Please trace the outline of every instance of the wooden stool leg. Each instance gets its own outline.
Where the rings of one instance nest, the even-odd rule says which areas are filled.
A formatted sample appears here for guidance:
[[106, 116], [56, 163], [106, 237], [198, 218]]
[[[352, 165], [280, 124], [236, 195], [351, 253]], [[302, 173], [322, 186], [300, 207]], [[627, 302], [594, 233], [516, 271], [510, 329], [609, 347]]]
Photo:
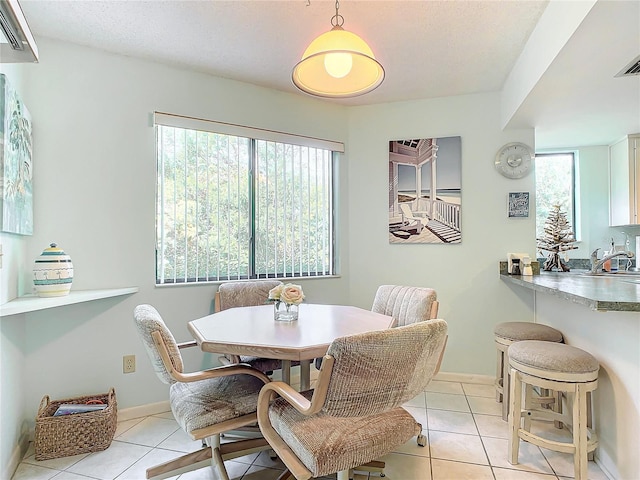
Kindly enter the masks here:
[[507, 421], [510, 405], [510, 370], [508, 356], [508, 352], [504, 351], [503, 354], [504, 355], [503, 362], [503, 379], [502, 377], [503, 394], [502, 417], [504, 421]]
[[534, 409], [534, 405], [533, 398], [534, 393], [533, 386], [528, 384], [524, 384], [524, 409], [526, 413], [523, 417], [522, 424], [523, 422], [523, 429], [527, 431], [531, 431], [531, 416], [530, 412]]
[[519, 444], [520, 440], [519, 436], [519, 432], [521, 421], [522, 399], [522, 384], [520, 375], [515, 369], [511, 369], [510, 388], [510, 392], [509, 396], [510, 400], [508, 420], [509, 424], [509, 453], [508, 460], [510, 464], [518, 464]]
[[[593, 421], [592, 398], [592, 393], [591, 391], [587, 393], [587, 401], [586, 405], [587, 409], [587, 428], [592, 430], [593, 426]], [[595, 457], [595, 451], [590, 451], [587, 456], [588, 461], [594, 461]]]
[[587, 455], [587, 442], [588, 438], [587, 433], [587, 396], [584, 384], [577, 383], [574, 391], [573, 408], [573, 441], [575, 448], [574, 458], [575, 480], [588, 480], [587, 466], [588, 464]]
[[503, 380], [503, 364], [505, 355], [503, 351], [497, 348], [496, 371], [496, 379], [495, 383], [496, 393], [496, 402], [501, 403], [503, 400], [503, 389], [504, 385]]
[[[563, 396], [562, 392], [558, 391], [554, 393], [555, 401], [553, 407], [554, 412], [559, 413], [557, 414], [562, 414], [563, 410], [562, 399], [563, 401]], [[563, 422], [562, 422], [558, 420], [554, 420], [554, 424], [555, 428], [560, 429], [564, 428], [563, 427]]]

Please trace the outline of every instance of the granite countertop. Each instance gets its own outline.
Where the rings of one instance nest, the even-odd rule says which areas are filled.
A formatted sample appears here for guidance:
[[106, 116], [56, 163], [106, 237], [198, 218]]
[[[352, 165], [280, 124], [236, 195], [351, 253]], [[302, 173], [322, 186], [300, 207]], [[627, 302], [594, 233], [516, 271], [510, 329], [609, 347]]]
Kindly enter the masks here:
[[503, 281], [541, 292], [553, 295], [575, 303], [582, 304], [596, 311], [635, 311], [640, 312], [640, 275], [627, 275], [618, 277], [610, 276], [593, 276], [585, 275], [586, 270], [573, 270], [569, 272], [543, 272], [539, 275], [529, 276], [517, 276], [501, 273], [501, 277]]

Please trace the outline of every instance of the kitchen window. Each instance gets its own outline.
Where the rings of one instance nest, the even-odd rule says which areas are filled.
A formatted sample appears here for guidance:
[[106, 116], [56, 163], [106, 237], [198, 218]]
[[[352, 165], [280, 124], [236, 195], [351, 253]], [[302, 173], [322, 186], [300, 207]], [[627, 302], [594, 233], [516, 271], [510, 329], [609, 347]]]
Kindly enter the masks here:
[[544, 234], [544, 226], [550, 212], [554, 205], [560, 205], [560, 210], [565, 213], [574, 233], [574, 237], [578, 239], [578, 231], [575, 196], [576, 188], [576, 177], [575, 158], [573, 152], [563, 152], [561, 153], [552, 153], [536, 154], [535, 159], [536, 211], [536, 238], [542, 238]]
[[337, 153], [345, 150], [341, 143], [265, 130], [155, 112], [156, 131], [157, 185], [156, 192], [156, 284], [196, 283], [244, 279], [310, 277], [333, 275], [335, 271], [334, 178]]

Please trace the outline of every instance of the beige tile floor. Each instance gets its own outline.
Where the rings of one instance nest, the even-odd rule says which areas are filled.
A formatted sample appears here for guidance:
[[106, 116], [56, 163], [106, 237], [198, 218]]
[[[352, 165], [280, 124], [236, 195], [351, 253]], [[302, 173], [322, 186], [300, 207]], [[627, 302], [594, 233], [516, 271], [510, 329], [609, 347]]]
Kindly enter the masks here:
[[[552, 452], [521, 441], [519, 465], [510, 465], [507, 460], [507, 424], [501, 418], [500, 405], [495, 402], [493, 386], [439, 381], [432, 381], [424, 393], [407, 403], [406, 407], [423, 426], [423, 431], [428, 437], [428, 447], [418, 447], [414, 439], [383, 458], [386, 463], [386, 478], [390, 480], [452, 480], [456, 479], [501, 480], [553, 480], [573, 477], [573, 463], [571, 455]], [[171, 414], [171, 412], [120, 422], [111, 446], [103, 452], [36, 462], [32, 446], [14, 475], [13, 480], [85, 480], [90, 479], [113, 480], [143, 480], [146, 468], [199, 448], [201, 442], [194, 442], [180, 429]], [[284, 468], [280, 460], [272, 461], [265, 452], [225, 462], [230, 478], [234, 480], [275, 480]], [[212, 470], [205, 468], [172, 478], [182, 480], [216, 480]], [[550, 425], [540, 423], [535, 428], [546, 430], [558, 439], [567, 439], [567, 430], [557, 430]], [[589, 479], [606, 480], [606, 476], [594, 462], [589, 462]], [[376, 474], [371, 474], [371, 478], [378, 478]]]

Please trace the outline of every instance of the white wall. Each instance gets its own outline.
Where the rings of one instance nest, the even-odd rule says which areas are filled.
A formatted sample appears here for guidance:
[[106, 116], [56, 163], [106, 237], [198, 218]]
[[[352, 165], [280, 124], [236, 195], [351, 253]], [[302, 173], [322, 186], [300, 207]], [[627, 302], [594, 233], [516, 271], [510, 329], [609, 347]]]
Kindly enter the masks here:
[[[26, 444], [28, 429], [22, 420], [25, 416], [24, 396], [25, 354], [26, 342], [24, 320], [24, 316], [16, 316], [12, 318], [0, 318], [0, 478], [9, 478], [8, 466], [20, 461], [20, 450], [17, 446]], [[0, 274], [0, 305], [19, 294], [16, 280], [21, 274], [21, 269], [26, 249], [26, 237], [14, 234], [0, 233], [0, 242], [3, 252]], [[0, 73], [4, 73], [13, 87], [24, 97], [26, 73], [29, 69], [19, 65], [10, 65], [2, 64], [0, 68]]]
[[[166, 387], [156, 379], [133, 328], [131, 314], [137, 303], [152, 303], [158, 307], [178, 339], [189, 339], [185, 321], [207, 314], [215, 286], [155, 288], [154, 283], [154, 134], [149, 113], [159, 110], [344, 141], [348, 149], [340, 164], [340, 249], [342, 278], [302, 281], [309, 300], [370, 307], [377, 285], [388, 283], [431, 286], [439, 292], [440, 316], [449, 322], [450, 334], [442, 371], [494, 375], [493, 325], [503, 321], [534, 319], [532, 293], [503, 283], [498, 277], [498, 263], [510, 251], [535, 251], [533, 214], [525, 220], [506, 217], [506, 194], [513, 191], [534, 191], [533, 174], [519, 180], [509, 180], [496, 173], [492, 163], [499, 147], [514, 140], [534, 145], [533, 129], [501, 131], [500, 94], [483, 94], [350, 108], [57, 42], [40, 39], [41, 63], [13, 71], [34, 121], [34, 173], [35, 231], [33, 237], [0, 235], [4, 250], [0, 303], [31, 290], [31, 261], [53, 240], [72, 256], [75, 268], [74, 290], [137, 285], [139, 294], [4, 318], [0, 322], [2, 384], [0, 394], [3, 473], [25, 429], [32, 426], [39, 399], [45, 394], [59, 398], [116, 388], [120, 409], [166, 400]], [[461, 135], [462, 139], [462, 243], [458, 245], [389, 245], [387, 224], [388, 140]], [[607, 194], [600, 163], [607, 147], [578, 148], [583, 172], [584, 211], [605, 203]], [[123, 354], [138, 355], [138, 371], [128, 376], [120, 373]], [[598, 230], [589, 230], [587, 244], [600, 241]], [[187, 357], [188, 368], [201, 365], [196, 353]], [[600, 224], [601, 211], [596, 208], [592, 220]]]
[[[519, 317], [531, 300], [498, 282], [498, 261], [509, 251], [533, 251], [533, 219], [507, 219], [506, 200], [508, 191], [533, 191], [533, 175], [518, 181], [503, 179], [493, 168], [493, 157], [500, 146], [512, 140], [533, 144], [533, 130], [501, 132], [498, 94], [489, 94], [349, 109], [328, 103], [48, 40], [40, 40], [41, 64], [30, 66], [23, 96], [31, 111], [34, 127], [34, 235], [20, 241], [25, 253], [10, 286], [22, 293], [31, 291], [31, 261], [51, 242], [56, 242], [72, 257], [75, 269], [74, 290], [137, 285], [141, 291], [134, 295], [3, 318], [3, 339], [22, 337], [11, 357], [23, 360], [8, 371], [9, 377], [29, 379], [12, 385], [24, 401], [24, 410], [2, 410], [2, 418], [17, 432], [23, 420], [32, 426], [38, 403], [44, 394], [59, 398], [116, 388], [120, 409], [165, 400], [167, 388], [154, 377], [133, 327], [131, 315], [136, 303], [156, 304], [178, 339], [187, 339], [186, 321], [209, 313], [214, 286], [159, 288], [154, 287], [154, 133], [149, 114], [156, 110], [346, 141], [348, 150], [340, 165], [340, 249], [342, 278], [304, 281], [305, 292], [311, 301], [350, 303], [370, 308], [376, 286], [386, 282], [436, 287], [442, 304], [441, 313], [451, 324], [450, 341], [443, 371], [493, 374], [493, 324]], [[392, 139], [452, 135], [462, 136], [463, 174], [463, 239], [461, 245], [388, 245], [386, 204], [388, 140]], [[137, 373], [122, 375], [122, 355], [134, 353], [139, 357]], [[197, 367], [195, 354], [187, 359], [188, 366]], [[19, 438], [13, 433], [6, 441], [14, 446]], [[3, 468], [7, 456], [3, 447]]]
[[637, 453], [640, 442], [640, 327], [638, 312], [595, 312], [584, 307], [553, 296], [536, 293], [536, 321], [561, 330], [566, 343], [581, 348], [595, 356], [600, 363], [598, 387], [593, 396], [594, 424], [600, 443], [596, 456], [601, 465], [615, 479], [640, 479], [640, 458]]
[[[55, 398], [102, 392], [114, 385], [120, 409], [167, 400], [167, 388], [155, 377], [133, 326], [132, 311], [138, 303], [154, 303], [179, 341], [190, 339], [185, 322], [209, 313], [215, 286], [156, 288], [154, 284], [155, 172], [154, 134], [149, 115], [156, 110], [343, 141], [347, 141], [347, 109], [320, 101], [44, 39], [39, 39], [40, 63], [29, 67], [22, 94], [33, 118], [34, 152], [34, 236], [15, 239], [16, 247], [5, 251], [3, 262], [18, 265], [8, 278], [3, 277], [2, 302], [12, 297], [8, 292], [30, 293], [32, 261], [51, 242], [57, 242], [74, 260], [74, 290], [138, 285], [138, 294], [2, 318], [2, 468], [0, 476], [7, 471], [9, 459], [18, 443], [23, 420], [32, 427], [39, 402], [45, 394]], [[302, 281], [308, 300], [342, 304], [348, 302], [348, 264], [343, 262], [340, 278]], [[347, 258], [348, 234], [348, 171], [344, 159], [339, 166], [341, 178], [339, 212], [341, 232], [340, 256]], [[122, 375], [122, 355], [137, 355], [137, 372]], [[187, 368], [198, 368], [200, 355], [195, 352], [187, 358]]]
[[[473, 95], [352, 108], [349, 112], [349, 198], [350, 238], [349, 242], [350, 302], [361, 307], [370, 307], [377, 286], [386, 283], [433, 287], [437, 291], [440, 304], [439, 316], [449, 322], [449, 340], [441, 371], [495, 375], [495, 349], [493, 341], [493, 327], [501, 321], [531, 320], [532, 299], [530, 293], [512, 289], [498, 279], [499, 261], [505, 260], [508, 252], [535, 252], [535, 217], [509, 219], [506, 212], [507, 192], [534, 191], [534, 175], [513, 181], [500, 175], [494, 168], [495, 154], [503, 144], [514, 141], [520, 141], [533, 146], [533, 129], [502, 131], [500, 125], [500, 96], [496, 94]], [[462, 243], [456, 245], [434, 244], [388, 244], [388, 144], [389, 140], [454, 136], [460, 135], [462, 144]]]
[[578, 163], [579, 193], [579, 201], [580, 211], [578, 215], [581, 223], [581, 241], [577, 244], [579, 248], [569, 253], [571, 258], [589, 258], [592, 251], [596, 248], [601, 248], [600, 257], [604, 250], [608, 248], [610, 241], [609, 227], [608, 176], [608, 146], [596, 146], [594, 147], [580, 147], [573, 150], [576, 152]]

